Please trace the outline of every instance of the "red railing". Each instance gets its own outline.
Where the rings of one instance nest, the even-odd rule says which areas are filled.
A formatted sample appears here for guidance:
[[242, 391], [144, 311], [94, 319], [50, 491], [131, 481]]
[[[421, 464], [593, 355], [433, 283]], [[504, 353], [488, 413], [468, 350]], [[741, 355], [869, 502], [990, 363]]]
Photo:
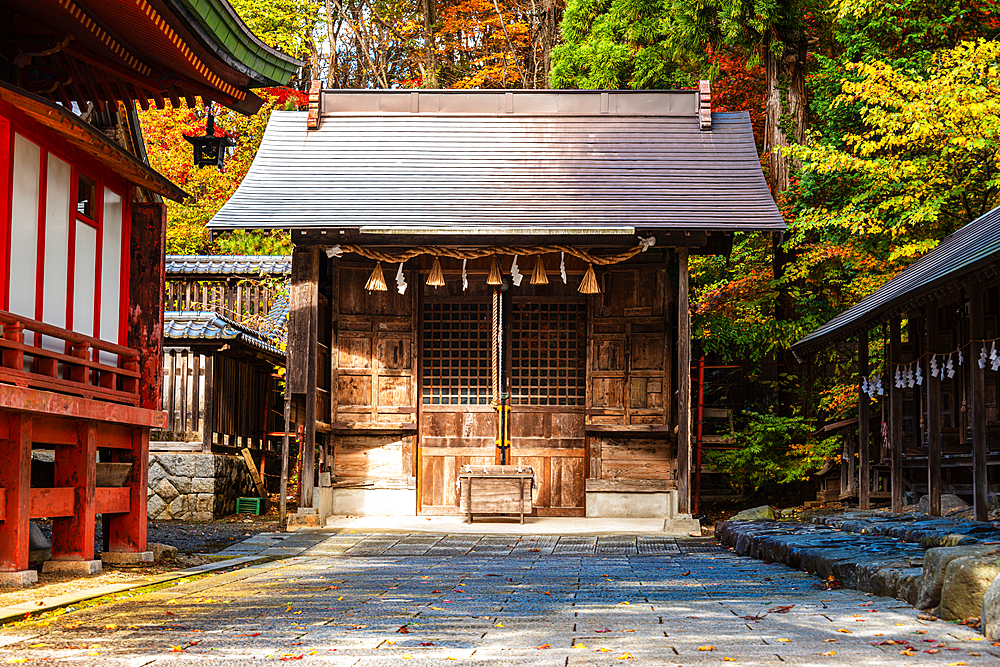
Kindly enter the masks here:
[[[3, 358], [0, 362], [0, 382], [117, 403], [139, 405], [139, 354], [135, 350], [0, 310], [0, 323], [3, 333], [0, 343]], [[62, 353], [25, 343], [25, 331], [63, 341], [69, 353]], [[102, 363], [94, 351], [109, 353], [118, 356], [118, 367]]]

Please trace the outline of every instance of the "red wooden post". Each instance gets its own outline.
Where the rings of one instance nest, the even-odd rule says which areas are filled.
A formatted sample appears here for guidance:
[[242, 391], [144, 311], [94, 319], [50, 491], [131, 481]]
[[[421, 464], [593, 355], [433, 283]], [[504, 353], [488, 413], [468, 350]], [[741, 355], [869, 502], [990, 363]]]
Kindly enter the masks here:
[[[71, 381], [85, 384], [89, 382], [89, 367], [82, 365], [69, 365], [69, 378]], [[78, 343], [72, 345], [70, 355], [81, 359], [88, 360], [90, 349], [89, 343]]]
[[[22, 351], [18, 350], [4, 350], [2, 353], [2, 363], [4, 367], [15, 369], [19, 371], [23, 370], [24, 362], [24, 355]], [[4, 330], [3, 339], [20, 344], [24, 344], [23, 324], [19, 322], [11, 324], [4, 324]]]
[[[111, 554], [139, 554], [146, 553], [147, 505], [149, 429], [145, 427], [134, 427], [132, 431], [132, 450], [121, 451], [121, 461], [134, 463], [125, 484], [129, 488], [130, 512], [122, 514], [113, 514], [109, 522], [108, 549]], [[104, 560], [110, 562], [120, 562], [127, 559], [118, 558], [105, 554]], [[139, 558], [131, 562], [152, 560], [152, 554], [147, 558]]]
[[[0, 527], [0, 579], [6, 579], [13, 573], [25, 573], [28, 567], [29, 531], [31, 442], [32, 436], [32, 418], [24, 413], [0, 412], [0, 485], [5, 491], [5, 518]], [[28, 576], [15, 583], [31, 583], [38, 578]]]
[[95, 497], [96, 469], [96, 424], [91, 421], [81, 421], [77, 423], [78, 442], [74, 445], [56, 447], [54, 483], [56, 488], [73, 488], [75, 492], [74, 516], [53, 518], [52, 547], [52, 559], [56, 561], [91, 561], [94, 557]]
[[165, 264], [165, 234], [166, 226], [165, 205], [155, 203], [145, 204], [133, 203], [131, 227], [131, 273], [129, 277], [128, 346], [139, 352], [140, 379], [139, 383], [140, 407], [152, 410], [161, 409]]

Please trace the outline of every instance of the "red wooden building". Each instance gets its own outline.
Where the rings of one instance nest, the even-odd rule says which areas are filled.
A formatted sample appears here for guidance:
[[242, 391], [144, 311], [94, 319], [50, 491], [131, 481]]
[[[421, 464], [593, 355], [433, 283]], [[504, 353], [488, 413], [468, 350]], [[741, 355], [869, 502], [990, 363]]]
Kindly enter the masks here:
[[[269, 48], [255, 38], [222, 0], [89, 0], [85, 5], [69, 0], [0, 1], [0, 134], [0, 327], [0, 585], [26, 585], [38, 576], [27, 568], [29, 519], [53, 517], [52, 557], [45, 570], [93, 572], [101, 567], [95, 559], [95, 515], [103, 515], [105, 561], [146, 561], [146, 478], [149, 429], [165, 424], [159, 408], [161, 390], [165, 212], [162, 197], [180, 201], [186, 194], [147, 165], [134, 104], [193, 104], [197, 96], [250, 114], [262, 103], [249, 88], [286, 83], [301, 63]], [[54, 450], [54, 474], [48, 486], [31, 487], [32, 450]]]

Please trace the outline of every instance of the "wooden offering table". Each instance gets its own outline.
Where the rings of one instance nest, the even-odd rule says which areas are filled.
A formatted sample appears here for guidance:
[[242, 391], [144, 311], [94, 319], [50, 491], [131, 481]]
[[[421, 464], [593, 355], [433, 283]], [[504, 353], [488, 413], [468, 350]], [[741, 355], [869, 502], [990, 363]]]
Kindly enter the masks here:
[[460, 487], [460, 507], [462, 512], [467, 514], [469, 524], [473, 521], [473, 514], [498, 514], [519, 513], [522, 525], [525, 513], [531, 514], [532, 509], [532, 494], [534, 483], [534, 469], [530, 466], [501, 465], [471, 466], [467, 465], [462, 467], [458, 476]]

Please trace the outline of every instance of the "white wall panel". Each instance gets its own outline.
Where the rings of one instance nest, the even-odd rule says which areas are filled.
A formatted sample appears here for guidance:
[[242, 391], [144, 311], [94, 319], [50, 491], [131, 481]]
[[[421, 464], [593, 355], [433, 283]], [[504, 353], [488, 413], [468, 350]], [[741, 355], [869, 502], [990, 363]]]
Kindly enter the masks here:
[[89, 336], [93, 336], [96, 310], [96, 272], [97, 250], [97, 229], [82, 221], [77, 221], [76, 225], [73, 310], [73, 330]]
[[36, 315], [36, 281], [37, 269], [40, 161], [40, 146], [15, 132], [14, 143], [12, 218], [10, 245], [10, 277], [8, 299], [8, 307], [11, 312], [34, 319]]
[[[45, 245], [42, 272], [43, 289], [42, 322], [65, 328], [67, 323], [67, 303], [69, 246], [71, 183], [72, 170], [69, 164], [54, 155], [48, 154], [45, 205]], [[61, 352], [66, 348], [63, 341], [43, 337], [43, 347]]]
[[[100, 284], [101, 300], [101, 308], [99, 337], [104, 340], [120, 344], [125, 344], [119, 337], [120, 325], [120, 315], [122, 290], [126, 282], [121, 274], [122, 262], [123, 204], [122, 197], [110, 190], [104, 189], [102, 252], [102, 267]], [[116, 363], [117, 357], [102, 352], [101, 359], [104, 363]]]

